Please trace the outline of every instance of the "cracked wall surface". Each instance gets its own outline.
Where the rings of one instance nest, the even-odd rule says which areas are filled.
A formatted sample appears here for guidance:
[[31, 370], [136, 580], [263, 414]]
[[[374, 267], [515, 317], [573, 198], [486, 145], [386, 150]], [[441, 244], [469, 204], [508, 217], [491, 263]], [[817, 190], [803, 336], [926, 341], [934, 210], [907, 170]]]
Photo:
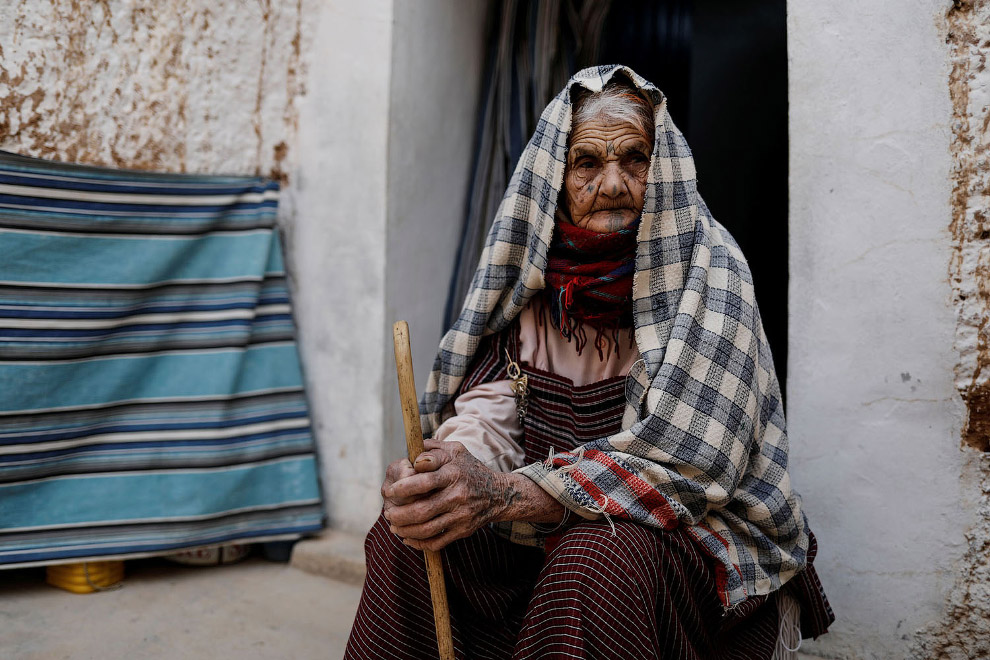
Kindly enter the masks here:
[[[966, 404], [967, 416], [962, 439], [968, 450], [990, 451], [990, 264], [990, 71], [986, 65], [990, 49], [990, 0], [957, 0], [947, 14], [951, 69], [949, 82], [953, 116], [951, 151], [953, 159], [952, 217], [950, 230], [954, 246], [949, 272], [957, 318], [956, 347], [960, 358], [955, 370], [956, 386]], [[966, 551], [958, 566], [957, 580], [949, 596], [944, 616], [918, 633], [914, 650], [917, 658], [957, 660], [990, 657], [990, 454], [983, 454], [975, 467], [977, 474], [970, 476], [981, 484], [981, 494], [976, 505], [976, 524], [966, 532]]]
[[63, 161], [109, 166], [182, 172], [283, 174], [295, 133], [297, 98], [303, 94], [303, 16], [309, 11], [302, 0], [176, 0], [162, 3], [152, 0], [85, 2], [81, 0], [9, 1], [0, 24], [0, 149]]
[[921, 660], [966, 660], [978, 658], [990, 658], [990, 453], [980, 457], [978, 468], [982, 476], [981, 493], [977, 506], [978, 523], [965, 534], [967, 549], [960, 563], [959, 575], [947, 601], [944, 616], [917, 633], [912, 657]]
[[838, 619], [827, 635], [803, 643], [801, 653], [839, 659], [902, 660], [910, 656], [916, 631], [944, 617], [976, 514], [978, 483], [972, 478], [975, 452], [959, 446], [966, 411], [955, 382], [957, 320], [947, 270], [951, 255], [952, 106], [948, 89], [947, 0], [901, 0], [896, 3], [864, 3], [853, 0], [788, 0], [789, 170], [789, 350], [787, 408], [791, 474], [820, 546], [816, 566]]
[[990, 3], [985, 0], [964, 0], [955, 4], [948, 16], [951, 60], [950, 93], [953, 105], [953, 125], [952, 154], [954, 159], [951, 232], [954, 242], [950, 273], [958, 322], [956, 346], [961, 358], [956, 370], [956, 385], [967, 404], [969, 413], [965, 433], [967, 443], [986, 452], [990, 448], [990, 328], [987, 324], [990, 319], [990, 167], [987, 160], [990, 155], [990, 72], [987, 68], [987, 58], [990, 53]]

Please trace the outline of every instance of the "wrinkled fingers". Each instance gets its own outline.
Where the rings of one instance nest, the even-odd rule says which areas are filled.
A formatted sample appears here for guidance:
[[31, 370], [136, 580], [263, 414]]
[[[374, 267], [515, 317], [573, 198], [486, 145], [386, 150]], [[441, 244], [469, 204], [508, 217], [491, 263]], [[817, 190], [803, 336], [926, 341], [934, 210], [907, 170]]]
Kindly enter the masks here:
[[439, 498], [435, 496], [417, 500], [409, 504], [391, 507], [387, 512], [387, 518], [394, 527], [401, 527], [415, 525], [420, 525], [455, 509], [453, 502], [447, 498]]
[[451, 530], [463, 527], [462, 522], [449, 513], [444, 513], [424, 522], [404, 525], [393, 522], [390, 530], [404, 539], [426, 540], [445, 533]]
[[419, 550], [440, 550], [456, 540], [470, 536], [476, 529], [465, 524], [463, 519], [453, 514], [448, 513], [437, 517], [423, 524], [404, 527], [394, 529], [406, 545]]
[[383, 491], [389, 485], [404, 478], [411, 476], [417, 473], [408, 459], [403, 459], [392, 462], [386, 469], [385, 478], [383, 486]]
[[383, 493], [385, 497], [403, 499], [417, 497], [448, 486], [452, 480], [452, 475], [446, 470], [441, 469], [437, 471], [418, 473], [402, 478], [384, 489]]
[[418, 474], [407, 459], [403, 459], [394, 462], [387, 467], [385, 479], [380, 491], [387, 508], [390, 501], [395, 504], [403, 504], [413, 501], [401, 498], [397, 499], [389, 495], [391, 485], [397, 481]]

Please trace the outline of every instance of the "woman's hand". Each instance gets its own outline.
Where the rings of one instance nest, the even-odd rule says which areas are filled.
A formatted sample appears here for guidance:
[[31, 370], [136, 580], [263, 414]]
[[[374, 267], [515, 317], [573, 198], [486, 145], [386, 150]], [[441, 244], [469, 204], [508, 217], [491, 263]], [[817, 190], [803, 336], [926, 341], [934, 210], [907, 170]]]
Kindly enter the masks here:
[[417, 549], [439, 550], [455, 540], [469, 536], [487, 523], [506, 520], [524, 520], [534, 522], [560, 522], [564, 508], [547, 493], [525, 476], [493, 471], [471, 455], [461, 443], [426, 440], [425, 450], [412, 465], [407, 460], [397, 461], [389, 466], [382, 492], [385, 502], [384, 516], [390, 523], [392, 532], [400, 536], [406, 544]]
[[385, 517], [390, 522], [392, 531], [400, 536], [410, 546], [419, 549], [439, 550], [455, 540], [469, 536], [481, 527], [498, 518], [520, 494], [510, 485], [506, 474], [491, 470], [470, 454], [461, 443], [425, 440], [426, 451], [417, 458], [413, 466], [407, 461], [398, 461], [389, 466], [382, 492], [385, 499]]

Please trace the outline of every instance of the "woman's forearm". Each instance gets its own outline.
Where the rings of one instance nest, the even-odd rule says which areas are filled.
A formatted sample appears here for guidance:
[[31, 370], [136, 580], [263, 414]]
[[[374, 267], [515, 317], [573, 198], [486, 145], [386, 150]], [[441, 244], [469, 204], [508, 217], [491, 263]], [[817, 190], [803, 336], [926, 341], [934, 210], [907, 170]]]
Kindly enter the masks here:
[[500, 483], [501, 496], [498, 503], [500, 510], [492, 521], [518, 521], [538, 523], [558, 523], [563, 519], [565, 508], [547, 492], [526, 476], [514, 473], [497, 473]]

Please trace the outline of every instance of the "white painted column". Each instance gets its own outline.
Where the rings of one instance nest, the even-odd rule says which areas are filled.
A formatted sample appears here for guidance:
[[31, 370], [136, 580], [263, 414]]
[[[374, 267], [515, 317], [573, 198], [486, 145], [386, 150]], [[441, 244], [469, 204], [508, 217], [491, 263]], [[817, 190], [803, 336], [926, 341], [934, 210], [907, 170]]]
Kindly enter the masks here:
[[300, 345], [322, 465], [323, 485], [331, 526], [363, 535], [380, 511], [383, 409], [382, 394], [386, 252], [386, 174], [392, 27], [392, 0], [365, 0], [361, 3], [329, 0], [315, 13], [305, 94], [299, 108], [297, 159], [285, 197], [287, 240]]
[[[443, 313], [465, 210], [475, 146], [478, 107], [485, 52], [485, 23], [488, 0], [395, 0], [394, 13], [388, 175], [388, 231], [386, 269], [386, 330], [390, 336], [392, 323], [400, 318], [409, 321], [417, 389], [423, 392], [441, 338]], [[386, 464], [406, 454], [394, 365], [390, 354], [384, 367], [385, 444]]]
[[974, 514], [963, 505], [977, 495], [974, 480], [963, 475], [967, 457], [960, 451], [961, 403], [953, 383], [954, 319], [947, 276], [949, 257], [950, 187], [948, 71], [944, 13], [950, 4], [941, 0], [911, 0], [895, 3], [788, 1], [790, 128], [790, 322], [788, 408], [793, 478], [821, 546], [817, 566], [839, 621], [819, 643], [806, 642], [803, 651], [853, 658], [905, 658], [916, 630], [940, 615]]
[[334, 0], [323, 5], [310, 32], [306, 93], [299, 106], [298, 144], [285, 198], [286, 233], [300, 343], [318, 443], [331, 527], [363, 536], [381, 509], [379, 490], [385, 465], [405, 454], [392, 351], [391, 324], [400, 318], [410, 321], [417, 385], [422, 392], [440, 337], [442, 312], [463, 216], [471, 163], [485, 44], [484, 31], [488, 0], [377, 0], [359, 3]]

